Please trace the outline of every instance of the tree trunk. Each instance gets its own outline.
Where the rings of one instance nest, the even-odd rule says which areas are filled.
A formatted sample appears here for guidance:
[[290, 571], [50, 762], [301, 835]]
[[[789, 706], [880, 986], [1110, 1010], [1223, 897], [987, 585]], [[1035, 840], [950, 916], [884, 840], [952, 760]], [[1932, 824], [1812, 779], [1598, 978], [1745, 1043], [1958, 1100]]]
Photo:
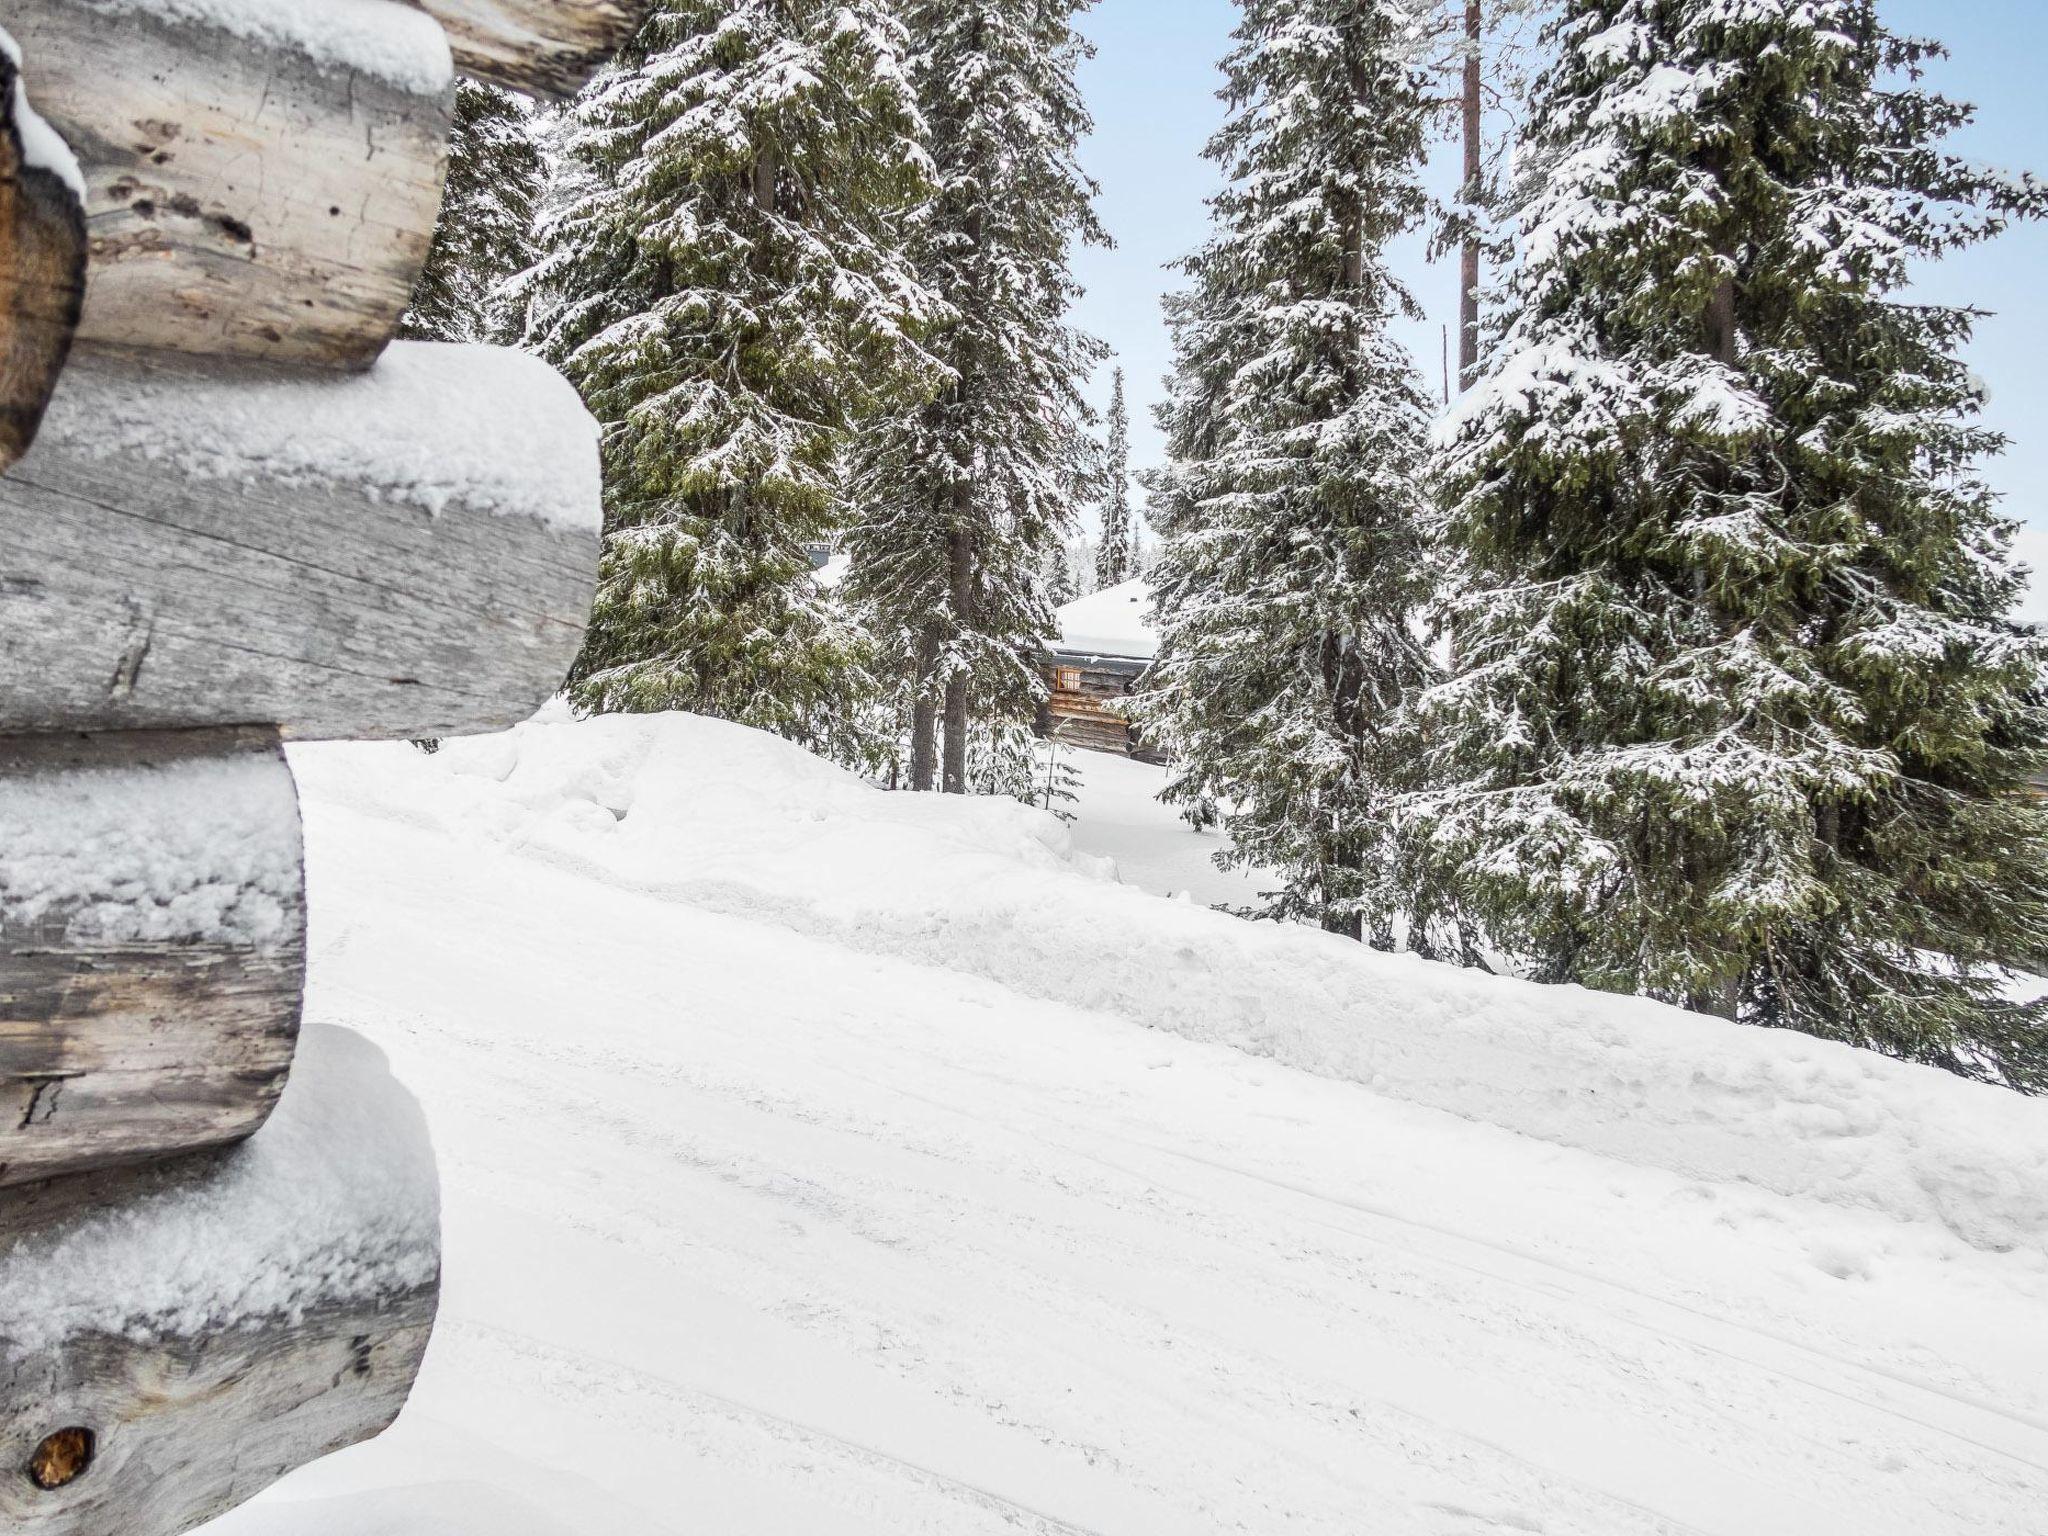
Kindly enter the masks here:
[[1717, 284], [1710, 303], [1707, 321], [1709, 348], [1714, 358], [1733, 370], [1739, 363], [1737, 299], [1735, 279], [1731, 274], [1722, 278]]
[[[957, 663], [947, 682], [944, 710], [945, 733], [943, 787], [947, 794], [964, 795], [967, 791], [970, 680], [968, 667]], [[949, 564], [952, 603], [957, 629], [964, 634], [970, 630], [973, 620], [973, 537], [966, 528], [956, 528], [949, 538]], [[956, 500], [963, 507], [971, 503], [971, 494], [963, 489]]]
[[[1469, 208], [1476, 208], [1482, 196], [1484, 171], [1482, 46], [1484, 35], [1483, 0], [1467, 0], [1465, 17], [1466, 51], [1463, 73], [1464, 200]], [[1480, 349], [1479, 291], [1481, 280], [1481, 246], [1476, 233], [1468, 232], [1461, 251], [1460, 388], [1471, 389], [1478, 380]]]
[[932, 792], [937, 786], [938, 762], [938, 704], [933, 692], [933, 678], [941, 648], [941, 637], [935, 627], [928, 627], [918, 636], [912, 712], [911, 788], [917, 792]]

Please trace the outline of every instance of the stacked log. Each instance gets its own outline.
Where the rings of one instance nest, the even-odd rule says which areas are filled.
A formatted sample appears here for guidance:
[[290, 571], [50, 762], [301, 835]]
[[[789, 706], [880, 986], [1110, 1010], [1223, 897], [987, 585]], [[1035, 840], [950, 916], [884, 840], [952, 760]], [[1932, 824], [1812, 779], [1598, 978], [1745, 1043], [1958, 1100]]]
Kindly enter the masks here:
[[9, 0], [7, 21], [24, 53], [23, 76], [37, 109], [76, 152], [85, 173], [91, 272], [79, 335], [84, 341], [346, 368], [368, 367], [394, 333], [429, 247], [441, 195], [453, 109], [453, 72], [446, 42], [431, 19], [402, 6], [355, 0], [341, 8], [366, 13], [352, 29], [327, 25], [323, 6], [164, 7], [141, 0]]
[[224, 1513], [306, 1462], [371, 1437], [395, 1420], [415, 1379], [433, 1324], [439, 1275], [437, 1182], [422, 1116], [367, 1043], [343, 1030], [309, 1029], [292, 1085], [272, 1124], [245, 1145], [180, 1164], [81, 1177], [31, 1190], [9, 1209], [10, 1240], [0, 1251], [0, 1525], [29, 1536], [176, 1536]]
[[307, 932], [302, 839], [285, 741], [422, 737], [497, 729], [521, 719], [557, 687], [580, 642], [597, 573], [599, 488], [595, 428], [567, 385], [535, 361], [488, 349], [392, 343], [439, 212], [456, 67], [541, 93], [571, 92], [644, 18], [646, 0], [208, 0], [10, 0], [0, 44], [0, 1523], [36, 1536], [175, 1536], [219, 1515], [302, 1463], [382, 1431], [408, 1396], [436, 1313], [439, 1268], [436, 1175], [417, 1112], [361, 1042], [301, 1026]]
[[638, 0], [411, 0], [446, 26], [458, 66], [473, 76], [527, 94], [556, 97], [573, 95], [600, 65], [623, 47], [644, 19], [648, 6]]
[[499, 730], [528, 717], [559, 685], [577, 651], [595, 585], [599, 481], [593, 435], [572, 388], [536, 359], [488, 349], [402, 343], [360, 379], [217, 360], [83, 354], [66, 375], [35, 450], [0, 481], [0, 720], [9, 730], [193, 728], [262, 719], [295, 740], [413, 738]]
[[262, 1125], [281, 1092], [292, 1058], [304, 978], [306, 921], [296, 793], [274, 730], [244, 729], [117, 736], [0, 737], [0, 1187], [154, 1159], [238, 1141]]

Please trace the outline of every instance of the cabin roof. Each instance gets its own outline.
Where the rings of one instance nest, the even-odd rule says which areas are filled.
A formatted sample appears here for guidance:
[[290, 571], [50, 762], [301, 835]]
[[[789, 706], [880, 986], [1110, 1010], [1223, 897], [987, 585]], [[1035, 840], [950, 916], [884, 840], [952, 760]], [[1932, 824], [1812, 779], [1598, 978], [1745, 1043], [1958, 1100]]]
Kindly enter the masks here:
[[1152, 597], [1148, 583], [1142, 577], [1092, 594], [1058, 609], [1060, 633], [1054, 649], [1062, 658], [1082, 657], [1099, 660], [1121, 660], [1147, 664], [1157, 655], [1158, 633], [1151, 621]]

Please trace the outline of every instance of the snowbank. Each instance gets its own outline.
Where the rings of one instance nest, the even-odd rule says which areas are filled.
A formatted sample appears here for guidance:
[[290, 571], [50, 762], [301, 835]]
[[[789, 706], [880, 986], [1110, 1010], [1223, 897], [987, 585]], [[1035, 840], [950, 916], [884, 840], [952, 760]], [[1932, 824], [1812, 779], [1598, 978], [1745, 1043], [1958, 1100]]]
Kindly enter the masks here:
[[1108, 861], [1080, 857], [1055, 819], [1008, 802], [947, 801], [879, 792], [777, 740], [714, 721], [668, 716], [537, 722], [504, 736], [451, 744], [434, 760], [398, 749], [301, 749], [293, 754], [308, 794], [439, 822], [628, 888], [780, 924], [845, 946], [978, 974], [1030, 997], [1110, 1011], [1192, 1039], [1216, 1042], [1461, 1117], [1710, 1183], [1737, 1184], [1941, 1225], [1982, 1249], [2048, 1252], [2048, 1105], [1805, 1036], [1750, 1030], [1639, 1000], [1530, 984], [1367, 951], [1317, 932], [1247, 923], [1120, 886]]
[[368, 1300], [407, 1291], [431, 1281], [439, 1263], [439, 1189], [433, 1152], [418, 1105], [391, 1078], [382, 1052], [347, 1030], [310, 1025], [303, 1034], [293, 1078], [272, 1120], [257, 1136], [217, 1161], [134, 1176], [145, 1184], [116, 1209], [84, 1210], [0, 1248], [0, 1344], [29, 1355], [85, 1333], [177, 1337], [297, 1315], [311, 1305]]
[[1061, 648], [1072, 653], [1147, 660], [1157, 655], [1158, 633], [1152, 622], [1152, 597], [1148, 582], [1140, 578], [1089, 595], [1058, 609]]

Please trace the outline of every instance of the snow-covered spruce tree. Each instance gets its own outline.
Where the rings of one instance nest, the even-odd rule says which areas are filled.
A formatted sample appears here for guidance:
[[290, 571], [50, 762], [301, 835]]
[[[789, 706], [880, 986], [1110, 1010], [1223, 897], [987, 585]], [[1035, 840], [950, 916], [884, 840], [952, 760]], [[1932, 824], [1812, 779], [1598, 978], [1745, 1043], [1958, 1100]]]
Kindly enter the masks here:
[[1453, 611], [1460, 670], [1430, 701], [1445, 789], [1421, 806], [1442, 861], [1461, 870], [1497, 941], [1543, 977], [1647, 994], [1760, 1024], [1791, 1027], [2034, 1090], [2048, 1089], [2048, 1032], [2041, 1009], [2001, 1001], [1994, 966], [2048, 964], [2048, 817], [2019, 792], [2044, 761], [2043, 649], [2006, 620], [2018, 590], [2005, 523], [1973, 466], [2002, 442], [1977, 421], [1981, 393], [1956, 356], [1976, 316], [1904, 297], [1908, 264], [1993, 235], [2008, 218], [2043, 211], [2034, 183], [1987, 174], [1940, 151], [1940, 140], [1970, 115], [1917, 83], [1932, 46], [1892, 35], [1864, 0], [1571, 0], [1551, 31], [1556, 63], [1539, 86], [1514, 319], [1490, 373], [1442, 433], [1464, 591]]
[[1073, 566], [1073, 552], [1064, 540], [1049, 549], [1046, 558], [1045, 586], [1047, 602], [1055, 610], [1073, 602], [1081, 595]]
[[529, 285], [529, 338], [577, 384], [605, 430], [607, 540], [591, 633], [571, 680], [574, 702], [592, 711], [692, 710], [771, 730], [841, 761], [865, 762], [873, 749], [867, 639], [815, 585], [804, 544], [831, 536], [844, 522], [843, 459], [858, 426], [930, 392], [938, 370], [916, 337], [940, 315], [901, 253], [903, 222], [930, 191], [920, 115], [904, 72], [904, 36], [882, 0], [664, 0], [616, 64], [573, 107], [558, 202], [542, 220], [543, 258]]
[[1097, 587], [1108, 588], [1130, 580], [1137, 574], [1133, 516], [1130, 500], [1130, 460], [1129, 419], [1124, 372], [1120, 367], [1114, 371], [1104, 468], [1105, 484], [1101, 515], [1102, 531], [1096, 554]]
[[535, 123], [529, 106], [514, 93], [464, 77], [456, 83], [456, 117], [444, 201], [431, 248], [404, 319], [404, 334], [412, 338], [451, 342], [498, 343], [516, 339], [520, 321], [506, 294], [507, 285], [532, 264], [536, 254], [533, 233], [546, 172]]
[[1430, 103], [1415, 58], [1415, 6], [1408, 0], [1247, 0], [1225, 68], [1229, 118], [1207, 152], [1226, 172], [1210, 241], [1184, 264], [1191, 284], [1169, 303], [1177, 366], [1162, 417], [1170, 461], [1154, 480], [1164, 547], [1154, 574], [1162, 648], [1140, 707], [1177, 756], [1170, 795], [1187, 804], [1227, 804], [1234, 860], [1279, 872], [1270, 915], [1305, 919], [1386, 946], [1403, 918], [1422, 929], [1387, 836], [1389, 808], [1417, 757], [1406, 711], [1433, 676], [1412, 619], [1429, 594], [1422, 536], [1428, 407], [1417, 372], [1389, 335], [1389, 321], [1414, 305], [1385, 263], [1386, 243], [1424, 218], [1428, 204], [1419, 179]]
[[957, 317], [934, 343], [951, 376], [937, 399], [861, 440], [861, 523], [851, 531], [851, 595], [869, 614], [910, 720], [912, 787], [966, 792], [973, 737], [1002, 742], [1031, 717], [1043, 686], [1031, 658], [1052, 627], [1045, 580], [1048, 552], [1072, 533], [1076, 485], [1089, 476], [1088, 411], [1078, 389], [1103, 350], [1067, 323], [1076, 294], [1069, 254], [1076, 242], [1105, 239], [1092, 209], [1093, 186], [1075, 157], [1090, 122], [1074, 74], [1089, 50], [1073, 22], [1094, 0], [901, 0], [939, 189], [913, 240], [918, 275]]

